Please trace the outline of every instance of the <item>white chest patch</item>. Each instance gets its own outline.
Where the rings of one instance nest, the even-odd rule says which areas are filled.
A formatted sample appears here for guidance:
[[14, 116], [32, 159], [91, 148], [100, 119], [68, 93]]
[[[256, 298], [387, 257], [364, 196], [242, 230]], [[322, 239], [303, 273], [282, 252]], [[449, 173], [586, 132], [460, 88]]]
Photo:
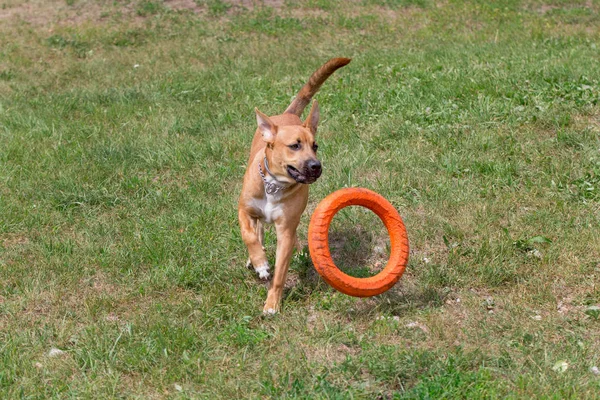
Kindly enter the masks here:
[[[283, 203], [281, 202], [282, 192], [280, 191], [273, 194], [269, 194], [265, 192], [265, 198], [260, 199], [254, 198], [251, 200], [249, 206], [255, 210], [260, 217], [260, 220], [266, 223], [272, 223], [280, 217], [283, 213]], [[282, 184], [275, 180], [271, 175], [267, 174], [267, 176], [263, 178], [269, 183], [280, 185]]]
[[266, 198], [260, 199], [255, 199], [251, 200], [250, 206], [256, 210], [262, 216], [261, 220], [267, 223], [273, 223], [277, 219], [283, 214], [283, 205], [280, 201], [280, 195], [277, 194], [273, 195], [268, 195], [267, 193]]

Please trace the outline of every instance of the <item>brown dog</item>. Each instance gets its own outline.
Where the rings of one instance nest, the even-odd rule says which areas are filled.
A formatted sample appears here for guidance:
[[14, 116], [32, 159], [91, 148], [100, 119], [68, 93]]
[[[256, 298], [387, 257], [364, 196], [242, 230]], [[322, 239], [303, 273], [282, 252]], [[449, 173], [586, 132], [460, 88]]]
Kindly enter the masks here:
[[349, 58], [333, 58], [326, 63], [314, 73], [282, 115], [269, 117], [256, 109], [258, 128], [254, 136], [247, 168], [239, 201], [238, 210], [242, 237], [249, 251], [248, 267], [253, 266], [260, 279], [270, 279], [270, 271], [263, 245], [264, 235], [263, 223], [275, 223], [277, 238], [276, 260], [274, 277], [270, 285], [263, 313], [273, 314], [279, 311], [286, 276], [293, 250], [297, 243], [296, 230], [308, 199], [308, 185], [315, 182], [321, 174], [321, 164], [316, 156], [317, 146], [315, 139], [319, 117], [319, 109], [316, 100], [312, 106], [309, 114], [304, 124], [300, 118], [303, 110], [323, 83], [332, 73], [350, 62]]

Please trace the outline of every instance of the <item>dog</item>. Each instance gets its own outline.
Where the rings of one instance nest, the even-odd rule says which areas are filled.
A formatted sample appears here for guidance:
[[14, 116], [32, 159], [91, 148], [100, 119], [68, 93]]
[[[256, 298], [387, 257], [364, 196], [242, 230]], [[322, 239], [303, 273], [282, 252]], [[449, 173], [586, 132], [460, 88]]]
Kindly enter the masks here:
[[248, 267], [253, 269], [261, 280], [270, 280], [270, 269], [263, 245], [264, 241], [264, 223], [275, 224], [277, 243], [274, 277], [270, 283], [263, 313], [272, 314], [279, 312], [289, 264], [295, 247], [299, 247], [296, 232], [301, 216], [307, 206], [309, 186], [321, 176], [322, 167], [316, 153], [318, 147], [315, 141], [319, 119], [319, 108], [316, 99], [313, 103], [307, 118], [303, 123], [300, 118], [304, 110], [326, 79], [338, 69], [348, 64], [352, 60], [348, 58], [333, 58], [315, 71], [283, 114], [269, 117], [256, 108], [255, 112], [258, 126], [253, 139], [238, 206], [238, 214], [242, 238], [249, 251]]

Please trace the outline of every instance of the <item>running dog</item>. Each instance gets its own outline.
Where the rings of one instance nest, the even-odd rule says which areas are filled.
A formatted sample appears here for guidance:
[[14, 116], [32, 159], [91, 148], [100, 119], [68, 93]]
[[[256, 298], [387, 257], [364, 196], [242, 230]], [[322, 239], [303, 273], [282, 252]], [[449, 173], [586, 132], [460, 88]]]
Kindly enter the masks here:
[[294, 247], [298, 246], [296, 231], [302, 214], [307, 206], [309, 185], [315, 182], [322, 174], [322, 166], [316, 155], [318, 146], [315, 140], [319, 118], [319, 107], [315, 100], [304, 123], [300, 118], [302, 112], [327, 78], [338, 69], [348, 64], [351, 60], [347, 58], [333, 58], [315, 71], [283, 114], [269, 117], [255, 108], [258, 127], [252, 142], [248, 164], [244, 177], [242, 191], [239, 199], [238, 212], [242, 238], [249, 251], [248, 268], [253, 267], [259, 278], [265, 280], [270, 280], [270, 269], [263, 245], [264, 239], [264, 222], [276, 225], [277, 245], [274, 277], [269, 286], [267, 298], [263, 310], [264, 314], [274, 314], [279, 311], [286, 277]]

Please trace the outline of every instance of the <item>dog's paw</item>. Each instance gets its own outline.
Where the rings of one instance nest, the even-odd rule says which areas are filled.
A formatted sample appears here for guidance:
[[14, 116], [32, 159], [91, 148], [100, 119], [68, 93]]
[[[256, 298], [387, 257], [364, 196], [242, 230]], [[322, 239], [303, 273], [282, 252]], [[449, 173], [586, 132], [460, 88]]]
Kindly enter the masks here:
[[258, 274], [259, 279], [263, 280], [267, 280], [270, 278], [269, 265], [267, 262], [265, 262], [259, 266], [254, 268], [256, 273]]
[[275, 309], [271, 308], [267, 308], [263, 310], [263, 315], [267, 316], [271, 316], [276, 314], [279, 312]]
[[271, 295], [267, 297], [267, 299], [263, 308], [263, 315], [267, 316], [268, 315], [274, 315], [278, 313], [279, 313], [281, 304], [280, 300], [277, 300], [277, 297], [271, 294]]

